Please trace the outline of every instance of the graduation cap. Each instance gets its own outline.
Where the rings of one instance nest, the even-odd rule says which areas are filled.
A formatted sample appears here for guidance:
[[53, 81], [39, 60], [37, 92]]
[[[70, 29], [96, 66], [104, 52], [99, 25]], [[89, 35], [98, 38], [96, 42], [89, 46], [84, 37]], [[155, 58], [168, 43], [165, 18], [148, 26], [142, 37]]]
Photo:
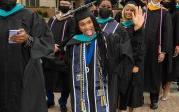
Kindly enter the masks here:
[[141, 0], [124, 0], [120, 3], [124, 6], [130, 3], [131, 4], [132, 4], [143, 7], [144, 5], [145, 7], [145, 3]]
[[92, 14], [90, 11], [87, 7], [83, 7], [85, 8], [82, 8], [79, 10], [75, 12], [74, 16], [77, 22], [78, 21], [79, 21], [86, 18], [91, 16]]
[[137, 6], [136, 2], [133, 0], [128, 1], [125, 5], [129, 4], [133, 4], [133, 5]]

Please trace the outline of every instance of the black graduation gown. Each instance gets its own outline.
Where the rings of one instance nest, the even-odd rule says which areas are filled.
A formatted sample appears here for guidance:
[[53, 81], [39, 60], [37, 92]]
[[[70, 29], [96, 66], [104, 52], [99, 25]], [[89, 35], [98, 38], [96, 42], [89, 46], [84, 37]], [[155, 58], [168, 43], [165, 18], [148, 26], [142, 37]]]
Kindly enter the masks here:
[[109, 84], [108, 82], [109, 88], [109, 95], [110, 111], [112, 112], [119, 108], [121, 92], [123, 95], [127, 93], [127, 90], [129, 86], [130, 80], [131, 79], [130, 76], [132, 71], [133, 61], [133, 56], [132, 52], [131, 41], [127, 32], [124, 28], [120, 26], [118, 22], [116, 20], [112, 19], [106, 23], [100, 24], [100, 26], [109, 43], [108, 44], [109, 63], [109, 70], [112, 75], [108, 75]]
[[162, 8], [162, 19], [161, 38], [161, 52], [165, 52], [166, 54], [164, 62], [160, 63], [158, 63], [159, 44], [160, 32], [160, 24], [161, 12], [160, 8], [159, 10], [150, 11], [148, 8], [145, 26], [145, 51], [144, 66], [145, 66], [144, 70], [144, 74], [145, 90], [149, 92], [159, 92], [161, 82], [163, 77], [165, 77], [165, 75], [162, 75], [162, 67], [164, 67], [167, 71], [167, 72], [171, 71], [171, 54], [172, 38], [171, 40], [172, 32], [172, 28], [171, 17], [168, 11], [167, 10]]
[[[105, 60], [104, 63], [104, 67], [106, 68], [108, 75], [108, 92], [109, 104], [110, 112], [114, 112], [117, 108], [117, 107], [119, 92], [120, 91], [126, 92], [126, 86], [129, 82], [128, 81], [128, 76], [131, 72], [133, 64], [132, 63], [132, 48], [129, 39], [125, 39], [128, 37], [127, 32], [123, 29], [117, 30], [118, 33], [108, 35], [111, 37], [106, 37], [107, 49], [107, 53], [104, 48], [100, 47], [99, 47], [100, 49], [99, 50], [101, 51]], [[71, 59], [72, 55], [69, 51], [68, 53], [68, 57], [71, 57], [67, 59], [67, 64], [68, 62], [70, 66], [71, 64]], [[92, 91], [91, 99], [93, 99], [93, 97], [92, 97], [94, 93]], [[102, 46], [104, 44], [98, 44], [98, 46]], [[93, 88], [93, 83], [89, 86]], [[73, 104], [73, 100], [74, 98], [72, 96], [72, 106]], [[93, 78], [88, 79], [92, 82]], [[93, 110], [94, 108], [94, 104], [96, 103], [93, 103]], [[104, 43], [105, 42], [101, 42], [97, 41], [100, 43]], [[70, 50], [70, 46], [68, 50], [70, 51], [73, 49]], [[106, 55], [107, 57], [107, 59], [105, 59]], [[72, 88], [72, 92], [73, 94], [73, 90]], [[72, 76], [71, 79], [69, 80], [72, 80]], [[100, 40], [99, 37], [98, 40]], [[93, 75], [88, 75], [91, 76]], [[71, 68], [71, 66], [69, 67]], [[69, 70], [71, 71], [73, 70]], [[120, 79], [122, 80], [119, 80]]]
[[54, 56], [46, 58], [43, 59], [43, 65], [45, 77], [46, 84], [46, 88], [52, 90], [59, 90], [60, 85], [62, 85], [63, 81], [66, 80], [66, 75], [68, 70], [67, 67], [64, 62], [64, 58], [65, 52], [63, 48], [68, 41], [69, 41], [73, 34], [74, 28], [75, 30], [73, 20], [71, 17], [64, 20], [60, 21], [55, 17], [54, 17], [49, 20], [48, 25], [50, 28], [53, 34], [54, 39], [55, 43], [60, 45], [61, 51], [62, 52], [57, 52]]
[[[67, 43], [67, 52], [65, 58], [66, 62], [69, 66], [70, 71], [69, 75], [70, 74], [69, 78], [71, 87], [70, 92], [71, 90], [71, 98], [72, 112], [75, 112], [75, 108], [79, 108], [78, 105], [80, 104], [75, 104], [77, 105], [74, 109], [75, 102], [74, 104], [76, 98], [74, 97], [74, 93], [75, 89], [74, 91], [73, 78], [73, 70], [76, 66], [73, 69], [72, 67], [73, 65], [72, 64], [73, 52], [72, 54], [73, 50], [73, 46], [76, 45], [77, 45], [77, 46], [81, 44], [79, 41], [72, 39]], [[92, 60], [89, 65], [87, 65], [89, 68], [89, 72], [87, 78], [88, 76], [88, 90], [90, 105], [90, 110], [91, 112], [95, 112], [96, 110], [95, 111], [95, 106], [94, 89], [94, 64], [93, 60], [95, 59], [93, 55]], [[107, 52], [105, 44], [102, 43], [105, 43], [102, 37], [103, 36], [98, 36], [97, 39], [97, 49], [98, 49], [97, 51], [99, 54], [102, 60], [103, 61], [100, 61], [104, 68], [103, 69], [104, 71], [102, 72], [108, 75], [108, 70], [107, 61], [108, 63], [106, 55]], [[75, 86], [75, 88], [79, 88], [77, 87]]]
[[[173, 32], [174, 34], [173, 37], [174, 35], [173, 40], [173, 50], [175, 50], [175, 47], [178, 46], [179, 46], [179, 30], [178, 32], [179, 26], [179, 9], [176, 9], [173, 14], [173, 22], [172, 20], [173, 24]], [[173, 60], [173, 70], [172, 75], [173, 73], [173, 78], [171, 79], [176, 80], [176, 78], [179, 78], [179, 56], [176, 57], [174, 57]]]
[[142, 106], [144, 102], [143, 101], [143, 94], [144, 76], [144, 33], [143, 29], [139, 29], [138, 31], [134, 31], [134, 27], [132, 26], [129, 27], [125, 29], [128, 31], [131, 40], [132, 50], [133, 50], [134, 66], [138, 66], [139, 68], [139, 72], [137, 73], [133, 73], [130, 75], [129, 76], [130, 83], [126, 94], [121, 94], [120, 97], [120, 109], [126, 109], [127, 106], [134, 108]]
[[[36, 14], [26, 9], [23, 9], [9, 16], [5, 17], [0, 17], [0, 28], [1, 26], [0, 34], [1, 38], [0, 45], [1, 46], [0, 51], [1, 52], [0, 59], [0, 97], [0, 111], [3, 112], [33, 112], [47, 112], [45, 97], [45, 92], [44, 81], [40, 59], [42, 57], [49, 54], [52, 50], [52, 46], [48, 43], [52, 43], [52, 36], [47, 27], [46, 23]], [[32, 47], [26, 46], [23, 44], [8, 44], [8, 38], [9, 30], [14, 29], [18, 29], [23, 27], [29, 35], [33, 37], [34, 41], [33, 42]]]

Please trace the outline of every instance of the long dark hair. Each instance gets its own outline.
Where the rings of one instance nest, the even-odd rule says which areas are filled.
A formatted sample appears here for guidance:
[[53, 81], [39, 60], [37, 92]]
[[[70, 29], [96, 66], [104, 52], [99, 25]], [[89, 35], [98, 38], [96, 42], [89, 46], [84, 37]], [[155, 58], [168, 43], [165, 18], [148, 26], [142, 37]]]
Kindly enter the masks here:
[[[101, 31], [101, 30], [94, 16], [92, 14], [88, 17], [90, 17], [93, 23], [95, 30], [95, 31], [97, 34], [98, 35]], [[82, 34], [82, 32], [80, 30], [79, 25], [79, 21], [75, 20], [75, 34]]]
[[[105, 62], [107, 57], [106, 58], [107, 49], [105, 45], [106, 42], [105, 41], [103, 38], [104, 37], [101, 29], [99, 26], [99, 24], [97, 22], [95, 17], [91, 14], [89, 17], [90, 17], [93, 23], [95, 30], [97, 34], [98, 45], [99, 51], [101, 58], [102, 66], [105, 66], [103, 65], [107, 62]], [[78, 23], [80, 21], [75, 20], [76, 27], [75, 30], [75, 34], [82, 34], [82, 32], [80, 30]]]

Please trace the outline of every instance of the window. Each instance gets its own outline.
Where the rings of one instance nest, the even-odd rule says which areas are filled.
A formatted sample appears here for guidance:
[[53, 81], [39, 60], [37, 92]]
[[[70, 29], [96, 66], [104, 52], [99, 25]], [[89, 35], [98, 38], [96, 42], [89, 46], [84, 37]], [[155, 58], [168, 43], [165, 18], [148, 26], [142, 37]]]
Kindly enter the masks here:
[[41, 0], [26, 0], [26, 6], [29, 7], [39, 7], [39, 1]]

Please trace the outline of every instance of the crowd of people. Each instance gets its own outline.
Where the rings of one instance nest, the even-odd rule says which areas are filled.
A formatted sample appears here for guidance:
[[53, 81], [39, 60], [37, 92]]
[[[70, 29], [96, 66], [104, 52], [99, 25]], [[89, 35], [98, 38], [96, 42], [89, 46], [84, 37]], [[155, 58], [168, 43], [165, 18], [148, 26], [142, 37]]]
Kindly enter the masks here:
[[154, 110], [158, 108], [158, 103], [161, 95], [161, 101], [168, 100], [171, 84], [174, 80], [179, 83], [179, 31], [179, 0], [172, 1], [169, 3], [162, 2], [162, 0], [152, 0], [144, 2], [137, 0], [122, 0], [123, 7], [122, 11], [114, 15], [112, 4], [110, 0], [103, 0], [98, 4], [87, 5], [82, 6], [72, 13], [72, 4], [67, 0], [58, 0], [58, 13], [46, 23], [43, 18], [36, 13], [26, 8], [15, 0], [0, 0], [0, 38], [1, 36], [0, 46], [0, 112], [46, 112], [55, 104], [54, 97], [54, 92], [59, 91], [62, 95], [58, 101], [61, 112], [67, 112], [67, 101], [70, 95], [71, 101], [71, 112], [116, 112], [116, 110], [133, 112], [135, 108], [143, 106], [144, 102], [143, 92], [150, 92], [150, 108]]

